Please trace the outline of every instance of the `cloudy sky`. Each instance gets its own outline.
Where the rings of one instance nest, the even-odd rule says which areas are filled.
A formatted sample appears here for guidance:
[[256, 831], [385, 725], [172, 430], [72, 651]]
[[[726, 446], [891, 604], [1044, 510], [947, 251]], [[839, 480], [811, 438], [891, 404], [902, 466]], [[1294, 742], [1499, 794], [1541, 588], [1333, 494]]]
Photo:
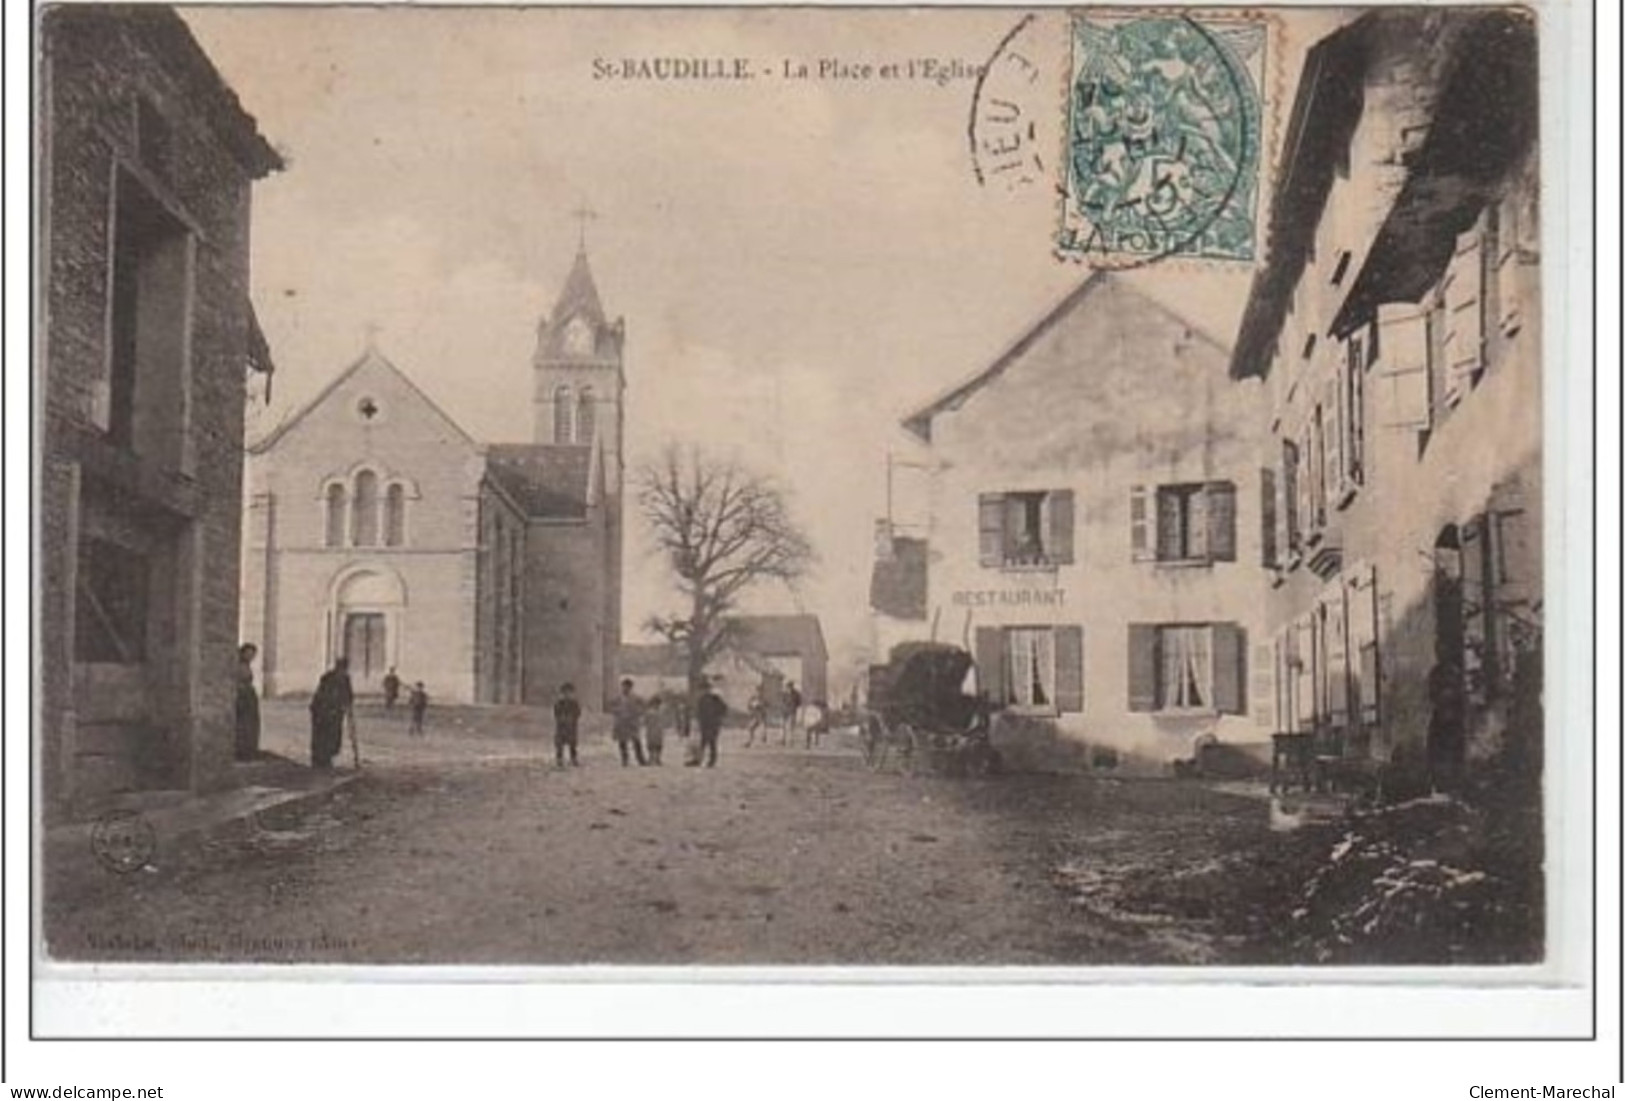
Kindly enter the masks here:
[[[279, 368], [271, 417], [302, 402], [359, 354], [374, 323], [382, 350], [479, 440], [522, 441], [531, 437], [529, 362], [538, 318], [550, 307], [577, 247], [572, 211], [585, 201], [601, 215], [588, 229], [589, 251], [606, 308], [628, 322], [628, 460], [634, 464], [670, 440], [696, 441], [781, 479], [821, 555], [817, 571], [795, 594], [779, 586], [754, 595], [758, 610], [816, 610], [844, 667], [865, 638], [872, 521], [885, 511], [887, 449], [908, 453], [899, 417], [985, 365], [1086, 273], [1051, 256], [1054, 190], [978, 186], [966, 138], [974, 80], [761, 80], [668, 83], [594, 79], [594, 59], [741, 56], [764, 68], [829, 59], [876, 65], [925, 58], [983, 64], [1020, 15], [1014, 10], [901, 11], [483, 10], [272, 7], [181, 9], [207, 51], [290, 166], [255, 189], [252, 290]], [[1138, 273], [1136, 282], [1226, 342], [1233, 335], [1249, 272], [1184, 269]], [[663, 575], [632, 522], [625, 635], [664, 604]], [[902, 474], [896, 487], [902, 520], [918, 519], [918, 491]], [[1307, 33], [1288, 34], [1277, 75], [1285, 86]]]

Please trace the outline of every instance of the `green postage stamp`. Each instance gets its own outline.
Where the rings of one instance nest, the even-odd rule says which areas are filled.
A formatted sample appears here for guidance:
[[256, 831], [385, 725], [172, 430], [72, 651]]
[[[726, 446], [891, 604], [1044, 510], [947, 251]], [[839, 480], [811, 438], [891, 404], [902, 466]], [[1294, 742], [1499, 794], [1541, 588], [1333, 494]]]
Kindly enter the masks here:
[[1255, 258], [1268, 25], [1260, 16], [1090, 11], [1072, 15], [1061, 216], [1057, 244], [1061, 254], [1100, 266], [1133, 266], [1172, 256], [1221, 261], [1251, 261]]

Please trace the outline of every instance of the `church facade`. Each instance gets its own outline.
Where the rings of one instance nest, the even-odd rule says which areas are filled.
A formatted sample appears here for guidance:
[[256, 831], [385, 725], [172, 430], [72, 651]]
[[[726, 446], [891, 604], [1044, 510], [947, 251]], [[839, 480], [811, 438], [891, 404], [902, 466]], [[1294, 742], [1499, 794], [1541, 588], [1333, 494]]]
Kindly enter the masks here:
[[623, 322], [606, 318], [584, 250], [578, 254], [555, 307], [540, 322], [533, 365], [535, 439], [531, 443], [487, 444], [474, 440], [374, 346], [344, 370], [304, 408], [248, 449], [241, 637], [261, 646], [261, 682], [267, 695], [307, 693], [336, 658], [347, 657], [358, 692], [377, 693], [391, 668], [407, 684], [422, 680], [432, 699], [449, 702], [543, 704], [568, 680], [584, 701], [602, 701], [611, 693], [621, 632]]

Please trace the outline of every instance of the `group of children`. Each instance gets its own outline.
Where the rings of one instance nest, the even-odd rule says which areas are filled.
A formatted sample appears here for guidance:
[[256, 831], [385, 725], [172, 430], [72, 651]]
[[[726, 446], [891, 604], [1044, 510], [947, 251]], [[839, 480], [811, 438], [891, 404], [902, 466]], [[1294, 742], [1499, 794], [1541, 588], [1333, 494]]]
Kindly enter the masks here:
[[[424, 722], [429, 700], [423, 681], [416, 681], [409, 691], [407, 702], [410, 716], [409, 725], [409, 735], [422, 736], [424, 732]], [[399, 699], [402, 683], [394, 667], [390, 667], [382, 682], [386, 711], [393, 711]]]
[[[677, 693], [658, 693], [647, 702], [636, 696], [631, 679], [622, 679], [620, 694], [611, 706], [612, 732], [624, 768], [635, 760], [639, 766], [662, 765], [666, 734], [674, 727], [685, 740], [689, 736], [692, 723], [697, 720], [700, 738], [691, 744], [684, 765], [713, 767], [716, 763], [719, 734], [727, 709], [724, 702], [704, 680], [691, 716], [687, 697]], [[578, 764], [580, 705], [572, 683], [561, 685], [554, 707], [555, 731], [555, 767]]]

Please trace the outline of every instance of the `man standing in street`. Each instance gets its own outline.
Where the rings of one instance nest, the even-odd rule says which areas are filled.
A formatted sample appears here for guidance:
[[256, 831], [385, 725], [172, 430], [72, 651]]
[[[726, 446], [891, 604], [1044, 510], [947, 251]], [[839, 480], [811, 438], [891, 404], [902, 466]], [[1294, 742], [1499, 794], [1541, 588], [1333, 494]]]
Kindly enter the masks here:
[[382, 687], [384, 699], [384, 704], [386, 711], [392, 711], [399, 698], [401, 686], [401, 681], [393, 665], [388, 670], [382, 681]]
[[700, 734], [700, 751], [706, 767], [715, 767], [717, 760], [718, 741], [722, 724], [728, 710], [725, 701], [712, 688], [709, 678], [702, 678], [700, 682], [701, 694], [696, 705], [696, 713]]
[[633, 691], [634, 683], [629, 677], [621, 680], [621, 694], [613, 704], [613, 735], [617, 743], [623, 767], [629, 766], [633, 754], [640, 766], [648, 764], [640, 736], [642, 721], [642, 705]]
[[561, 686], [553, 710], [555, 721], [555, 760], [557, 768], [564, 768], [567, 751], [570, 765], [578, 766], [578, 731], [581, 708], [575, 697], [573, 684], [567, 682]]

